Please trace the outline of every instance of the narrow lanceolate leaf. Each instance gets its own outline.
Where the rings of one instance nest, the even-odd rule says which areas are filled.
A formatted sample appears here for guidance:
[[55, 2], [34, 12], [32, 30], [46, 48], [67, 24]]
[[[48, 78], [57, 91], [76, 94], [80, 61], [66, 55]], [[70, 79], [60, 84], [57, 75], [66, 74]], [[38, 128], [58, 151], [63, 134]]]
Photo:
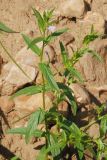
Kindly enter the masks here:
[[[36, 45], [32, 45], [30, 48], [33, 52], [39, 56], [40, 56], [41, 52], [41, 49], [35, 44]], [[31, 43], [33, 41], [27, 36], [23, 34], [22, 35], [25, 42], [28, 46], [28, 48]]]
[[101, 136], [105, 135], [107, 131], [107, 119], [105, 118], [104, 117], [101, 121], [100, 126], [100, 132]]
[[15, 128], [8, 130], [8, 132], [6, 133], [11, 134], [18, 134], [25, 135], [26, 133], [26, 128]]
[[45, 24], [44, 20], [41, 15], [37, 10], [33, 8], [34, 16], [35, 14], [38, 24], [39, 28], [42, 33], [44, 33], [45, 29]]
[[6, 32], [9, 33], [18, 33], [14, 31], [5, 25], [4, 23], [0, 22], [0, 31]]
[[39, 67], [42, 73], [47, 81], [49, 85], [52, 89], [53, 90], [57, 90], [58, 92], [59, 89], [57, 84], [54, 79], [54, 77], [49, 67], [49, 65], [48, 67], [45, 63], [41, 63], [40, 62]]
[[57, 83], [59, 88], [63, 90], [64, 93], [68, 99], [69, 102], [71, 106], [72, 111], [75, 117], [77, 110], [77, 105], [74, 97], [72, 93], [72, 91], [69, 87], [62, 83], [58, 83], [60, 82]]
[[[57, 135], [53, 134], [50, 134], [48, 137], [48, 145], [50, 149], [50, 151], [53, 157], [55, 157], [60, 154], [61, 150], [60, 148], [62, 147], [58, 145], [58, 140]], [[54, 148], [54, 146], [55, 146], [55, 147]]]
[[31, 95], [36, 94], [42, 92], [42, 86], [38, 85], [39, 86], [33, 85], [35, 86], [25, 87], [25, 88], [18, 91], [14, 94], [13, 93], [12, 98], [14, 98], [21, 95]]
[[76, 78], [81, 82], [83, 82], [84, 81], [81, 75], [76, 69], [71, 66], [67, 66], [69, 67], [67, 68], [72, 76]]
[[101, 62], [103, 62], [103, 61], [102, 57], [95, 51], [90, 49], [87, 51], [94, 56], [92, 57], [94, 57]]
[[32, 48], [35, 44], [43, 41], [45, 39], [42, 37], [38, 37], [34, 39], [33, 39], [29, 45], [28, 48]]
[[66, 27], [65, 29], [61, 29], [54, 32], [49, 36], [54, 37], [55, 37], [59, 36], [64, 33], [68, 31], [68, 29]]
[[79, 159], [82, 160], [84, 155], [84, 145], [81, 143], [77, 143], [76, 146], [78, 151]]
[[67, 53], [62, 42], [60, 42], [60, 46], [62, 58], [62, 59], [65, 66], [68, 61], [68, 58]]
[[[41, 93], [43, 90], [43, 86], [41, 85], [34, 85], [32, 86], [26, 87], [18, 91], [12, 95], [12, 98], [14, 98], [21, 95], [33, 95], [39, 93]], [[46, 91], [50, 91], [52, 89], [47, 85], [45, 85], [45, 89]]]
[[86, 35], [83, 41], [83, 44], [89, 45], [88, 44], [93, 41], [99, 37], [99, 35], [95, 34], [89, 34], [91, 35]]
[[29, 121], [28, 120], [27, 130], [26, 128], [26, 133], [25, 138], [27, 144], [34, 133], [37, 128], [38, 124], [39, 124], [44, 120], [45, 116], [45, 112], [41, 109], [38, 110], [32, 114]]

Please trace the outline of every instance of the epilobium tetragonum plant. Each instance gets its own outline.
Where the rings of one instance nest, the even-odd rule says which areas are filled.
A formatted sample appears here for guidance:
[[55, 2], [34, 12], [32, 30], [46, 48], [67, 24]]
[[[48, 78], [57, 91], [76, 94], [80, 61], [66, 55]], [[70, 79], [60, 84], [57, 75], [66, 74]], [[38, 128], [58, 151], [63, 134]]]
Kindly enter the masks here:
[[[53, 10], [45, 11], [42, 16], [36, 9], [33, 9], [33, 13], [36, 18], [41, 35], [33, 40], [27, 36], [23, 34], [22, 35], [29, 49], [30, 49], [40, 58], [40, 62], [38, 66], [40, 71], [42, 75], [42, 85], [34, 85], [24, 88], [13, 94], [13, 98], [17, 96], [24, 95], [31, 95], [39, 93], [42, 93], [43, 106], [38, 106], [38, 110], [31, 114], [28, 122], [26, 127], [19, 128], [15, 128], [8, 131], [8, 133], [25, 135], [24, 136], [27, 144], [32, 137], [40, 138], [45, 137], [45, 143], [42, 147], [38, 156], [35, 160], [47, 160], [51, 159], [56, 160], [62, 160], [71, 158], [71, 153], [72, 148], [75, 149], [77, 155], [80, 160], [84, 159], [85, 153], [86, 148], [93, 154], [93, 158], [100, 160], [103, 158], [106, 160], [107, 154], [107, 146], [105, 142], [107, 129], [107, 117], [105, 113], [104, 115], [105, 105], [97, 107], [95, 115], [95, 120], [91, 122], [87, 125], [81, 128], [68, 117], [65, 118], [64, 115], [58, 112], [58, 104], [63, 101], [67, 101], [70, 107], [71, 107], [72, 115], [76, 117], [77, 109], [77, 104], [73, 95], [73, 93], [69, 86], [71, 83], [75, 83], [77, 81], [83, 82], [84, 81], [80, 73], [76, 70], [74, 66], [83, 55], [87, 53], [90, 53], [101, 61], [101, 57], [94, 51], [88, 47], [88, 44], [100, 36], [94, 31], [92, 26], [91, 33], [84, 38], [83, 43], [83, 47], [74, 52], [73, 56], [69, 58], [65, 48], [62, 42], [59, 43], [60, 46], [62, 59], [64, 67], [64, 71], [61, 76], [65, 79], [65, 83], [56, 82], [52, 73], [49, 63], [45, 62], [44, 55], [44, 50], [47, 45], [57, 37], [64, 33], [68, 31], [67, 29], [56, 30], [56, 28], [54, 25], [53, 14]], [[100, 123], [100, 134], [99, 138], [94, 139], [90, 137], [87, 133], [87, 129], [95, 123]], [[45, 95], [49, 91], [53, 92], [54, 97], [53, 106], [49, 106], [50, 109], [47, 112], [46, 108]], [[21, 70], [28, 78], [30, 78], [17, 63], [4, 47], [1, 41], [0, 42], [1, 45], [9, 56], [13, 61]], [[9, 32], [13, 33], [13, 31], [4, 25], [5, 24], [0, 23], [0, 30], [2, 31]], [[45, 128], [44, 131], [37, 128], [40, 124], [44, 124]], [[55, 125], [56, 129], [54, 133], [50, 128]], [[40, 49], [38, 46], [39, 41], [42, 43], [42, 47]]]

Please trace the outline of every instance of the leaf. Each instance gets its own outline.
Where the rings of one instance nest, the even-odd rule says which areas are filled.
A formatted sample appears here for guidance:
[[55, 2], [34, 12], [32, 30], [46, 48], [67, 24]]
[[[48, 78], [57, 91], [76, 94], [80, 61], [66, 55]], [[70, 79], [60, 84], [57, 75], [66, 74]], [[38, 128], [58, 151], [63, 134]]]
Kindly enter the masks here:
[[75, 117], [77, 110], [77, 105], [74, 97], [72, 93], [72, 91], [69, 87], [62, 83], [58, 83], [60, 82], [57, 83], [59, 88], [63, 90], [64, 93], [68, 99], [70, 104], [71, 104], [71, 108], [74, 115]]
[[43, 148], [42, 146], [42, 148], [39, 153], [39, 154], [36, 159], [37, 160], [47, 160], [47, 150], [45, 145]]
[[22, 160], [16, 156], [10, 159], [11, 160]]
[[39, 124], [44, 120], [45, 116], [45, 112], [41, 109], [38, 110], [32, 114], [29, 121], [28, 120], [28, 125], [27, 126], [25, 138], [27, 144], [29, 141], [29, 140], [34, 133], [37, 128], [38, 124]]
[[[41, 49], [35, 44], [36, 45], [32, 45], [30, 48], [33, 52], [39, 56], [40, 56], [41, 52]], [[33, 41], [27, 36], [23, 34], [22, 35], [24, 40], [28, 46], [28, 48], [31, 43]]]
[[10, 134], [18, 134], [25, 135], [26, 133], [26, 128], [15, 128], [8, 130], [7, 133]]
[[63, 62], [66, 66], [66, 64], [68, 61], [68, 57], [66, 51], [62, 42], [60, 42], [61, 55], [62, 55]]
[[81, 143], [76, 143], [76, 145], [74, 146], [76, 146], [78, 151], [79, 159], [82, 160], [84, 155], [84, 145]]
[[[11, 98], [14, 98], [18, 96], [25, 95], [30, 96], [28, 95], [33, 95], [39, 93], [41, 93], [43, 90], [43, 86], [41, 85], [34, 85], [32, 86], [26, 87], [22, 89], [21, 89], [12, 95]], [[47, 85], [45, 85], [45, 90], [47, 91], [51, 91], [51, 88]]]
[[65, 29], [61, 29], [54, 32], [49, 36], [54, 37], [55, 37], [59, 36], [64, 33], [68, 31], [68, 29], [66, 27]]
[[6, 32], [9, 33], [18, 33], [14, 31], [5, 25], [4, 23], [0, 22], [0, 31]]
[[67, 67], [67, 68], [72, 76], [76, 78], [81, 82], [83, 82], [84, 81], [81, 75], [74, 67], [70, 66]]
[[100, 132], [101, 136], [105, 135], [107, 131], [107, 119], [106, 118], [102, 118], [104, 119], [101, 119], [100, 128]]
[[103, 62], [103, 61], [102, 57], [95, 51], [90, 49], [87, 51], [93, 55], [93, 57], [94, 57], [101, 62]]
[[[61, 151], [60, 147], [61, 148], [60, 146], [58, 146], [58, 138], [57, 138], [57, 135], [54, 134], [53, 133], [50, 134], [50, 132], [47, 139], [48, 139], [48, 148], [50, 151], [53, 157], [55, 157], [60, 154]], [[54, 146], [56, 146], [54, 147]], [[50, 149], [49, 148], [50, 148]]]
[[75, 123], [72, 123], [71, 127], [70, 125], [71, 137], [74, 137], [77, 142], [80, 142], [81, 141], [81, 137], [82, 137], [81, 131]]
[[14, 94], [13, 93], [12, 98], [14, 98], [21, 95], [31, 95], [36, 94], [42, 92], [42, 86], [38, 85], [37, 87], [36, 85], [34, 86], [26, 87], [18, 91]]
[[89, 34], [91, 35], [86, 35], [83, 41], [83, 44], [89, 45], [88, 44], [93, 41], [99, 37], [97, 34]]
[[53, 40], [57, 37], [59, 36], [68, 30], [69, 29], [63, 29], [56, 31], [51, 34], [47, 37], [46, 36], [45, 43], [47, 44]]
[[52, 90], [56, 90], [59, 91], [58, 85], [57, 84], [54, 79], [54, 77], [49, 67], [49, 65], [48, 67], [45, 63], [41, 63], [40, 62], [39, 67], [42, 73], [45, 77], [49, 85], [52, 89]]
[[44, 20], [41, 15], [37, 10], [33, 8], [34, 15], [35, 15], [37, 20], [40, 31], [43, 33], [45, 32], [45, 28], [46, 28]]
[[38, 43], [44, 40], [44, 38], [42, 37], [38, 37], [34, 39], [33, 39], [29, 45], [28, 48], [32, 48], [35, 44], [36, 43]]

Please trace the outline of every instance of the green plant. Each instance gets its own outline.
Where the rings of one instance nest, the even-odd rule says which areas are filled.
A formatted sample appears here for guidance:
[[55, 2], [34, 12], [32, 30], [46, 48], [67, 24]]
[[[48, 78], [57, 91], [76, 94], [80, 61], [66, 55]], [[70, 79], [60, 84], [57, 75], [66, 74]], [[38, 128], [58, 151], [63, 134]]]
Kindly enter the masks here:
[[[52, 159], [57, 160], [66, 159], [70, 156], [69, 149], [74, 148], [77, 152], [79, 158], [78, 159], [82, 160], [85, 155], [85, 148], [89, 150], [93, 153], [93, 157], [99, 160], [103, 157], [106, 159], [107, 150], [106, 143], [104, 142], [107, 129], [106, 125], [107, 121], [106, 115], [102, 115], [104, 110], [103, 107], [96, 109], [95, 120], [91, 122], [86, 126], [79, 128], [78, 125], [71, 120], [63, 116], [58, 110], [58, 104], [63, 101], [67, 101], [71, 108], [72, 116], [76, 117], [77, 109], [77, 104], [72, 91], [69, 86], [71, 83], [75, 83], [76, 81], [83, 82], [84, 81], [80, 73], [76, 70], [74, 66], [78, 61], [84, 54], [89, 53], [96, 57], [100, 62], [102, 59], [96, 52], [92, 50], [88, 47], [88, 44], [100, 36], [94, 31], [92, 26], [91, 33], [84, 38], [83, 43], [83, 47], [74, 52], [73, 56], [69, 58], [65, 48], [62, 42], [60, 42], [60, 46], [63, 64], [64, 68], [64, 72], [60, 74], [65, 79], [65, 83], [56, 82], [52, 73], [50, 66], [50, 64], [45, 62], [44, 57], [44, 48], [52, 41], [57, 37], [69, 30], [65, 29], [55, 30], [54, 22], [52, 18], [53, 10], [48, 11], [44, 11], [42, 16], [37, 10], [33, 8], [33, 12], [38, 24], [41, 36], [36, 38], [32, 40], [27, 36], [23, 34], [22, 35], [26, 44], [27, 44], [29, 49], [30, 49], [40, 58], [39, 69], [41, 71], [43, 84], [39, 85], [33, 85], [22, 89], [12, 95], [13, 98], [17, 96], [23, 95], [31, 95], [39, 93], [42, 93], [43, 102], [43, 106], [42, 106], [36, 111], [30, 115], [30, 118], [26, 127], [19, 128], [15, 128], [8, 131], [8, 133], [16, 134], [20, 134], [25, 136], [26, 143], [28, 143], [32, 137], [40, 138], [43, 137], [45, 138], [45, 143], [41, 149], [39, 154], [36, 160], [43, 160]], [[100, 137], [96, 139], [89, 137], [86, 131], [90, 126], [96, 122], [100, 122]], [[45, 95], [48, 90], [52, 92], [55, 98], [53, 102], [53, 106], [47, 111], [45, 105]], [[14, 32], [6, 27], [2, 23], [1, 22], [1, 31], [10, 32]], [[44, 124], [45, 130], [43, 131], [37, 128], [40, 124]], [[50, 130], [51, 126], [56, 126], [56, 131], [55, 133]], [[20, 67], [9, 54], [7, 55], [14, 61], [16, 65], [20, 68]], [[38, 44], [40, 41], [42, 44], [42, 48], [38, 48]], [[0, 41], [1, 45], [8, 54], [6, 49], [5, 48]], [[21, 69], [23, 73], [23, 69], [21, 68]], [[27, 76], [26, 73], [23, 74]], [[61, 71], [56, 70], [59, 72]], [[65, 151], [66, 149], [66, 155]]]

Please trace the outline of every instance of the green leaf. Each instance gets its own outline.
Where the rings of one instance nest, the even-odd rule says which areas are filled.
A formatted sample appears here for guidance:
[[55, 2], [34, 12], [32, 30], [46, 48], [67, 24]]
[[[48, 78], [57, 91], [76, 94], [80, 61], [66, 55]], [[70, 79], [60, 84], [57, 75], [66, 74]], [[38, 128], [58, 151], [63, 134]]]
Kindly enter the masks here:
[[76, 146], [78, 151], [79, 159], [82, 160], [84, 155], [84, 145], [81, 143], [76, 143], [76, 145], [74, 146]]
[[67, 68], [72, 76], [76, 78], [81, 82], [83, 82], [84, 81], [81, 75], [76, 69], [71, 66], [68, 66]]
[[45, 43], [47, 44], [53, 40], [57, 37], [59, 36], [68, 30], [69, 29], [63, 29], [56, 31], [51, 34], [47, 37], [46, 36]]
[[71, 127], [70, 125], [71, 137], [74, 137], [77, 142], [80, 142], [81, 140], [82, 135], [81, 131], [75, 123], [72, 123]]
[[32, 114], [29, 121], [28, 120], [27, 130], [26, 128], [26, 133], [25, 138], [27, 144], [34, 133], [37, 128], [38, 124], [39, 124], [44, 120], [45, 116], [45, 112], [41, 109], [38, 110]]
[[74, 115], [75, 117], [77, 110], [77, 105], [74, 97], [72, 93], [73, 93], [71, 89], [67, 86], [65, 84], [61, 83], [57, 82], [59, 83], [57, 83], [59, 88], [63, 90], [64, 93], [68, 99], [70, 104], [71, 104], [71, 108]]
[[62, 147], [58, 146], [58, 140], [57, 135], [56, 135], [52, 133], [51, 134], [49, 133], [47, 140], [48, 138], [48, 150], [50, 147], [50, 151], [53, 157], [55, 157], [60, 154], [61, 150], [60, 148]]
[[63, 62], [65, 65], [65, 67], [68, 61], [69, 61], [68, 58], [67, 53], [62, 42], [60, 42], [61, 55], [62, 55]]
[[[40, 56], [41, 52], [41, 49], [35, 44], [36, 45], [32, 45], [30, 48], [33, 52], [39, 56]], [[25, 42], [28, 46], [28, 48], [31, 43], [33, 41], [27, 36], [23, 34], [22, 35]]]
[[83, 44], [89, 45], [88, 44], [93, 41], [99, 37], [97, 34], [89, 34], [91, 35], [86, 35], [83, 41]]
[[103, 62], [103, 61], [102, 57], [95, 51], [90, 49], [87, 51], [93, 55], [93, 57], [94, 57], [101, 62]]
[[56, 90], [59, 91], [58, 85], [57, 84], [54, 79], [54, 77], [49, 67], [49, 65], [48, 67], [45, 63], [41, 63], [40, 62], [39, 67], [42, 73], [45, 77], [45, 78], [47, 81], [49, 85], [52, 89], [52, 90]]
[[[12, 95], [11, 98], [15, 98], [15, 97], [23, 95], [28, 95], [26, 96], [31, 95], [33, 95], [39, 93], [41, 93], [43, 90], [43, 86], [41, 85], [34, 85], [32, 86], [26, 87], [22, 89], [21, 89]], [[45, 91], [51, 91], [51, 88], [47, 85], [45, 85]]]
[[46, 28], [44, 20], [41, 15], [37, 10], [33, 8], [34, 15], [35, 15], [37, 20], [40, 31], [43, 33], [45, 32], [45, 28]]
[[8, 130], [7, 133], [10, 134], [18, 134], [25, 135], [26, 133], [26, 128], [15, 128]]
[[68, 29], [66, 27], [65, 29], [61, 29], [54, 32], [49, 36], [51, 37], [55, 37], [59, 36], [64, 33], [68, 31]]
[[44, 40], [44, 38], [42, 37], [38, 37], [34, 39], [33, 39], [29, 45], [28, 48], [32, 48], [35, 44], [40, 42]]
[[100, 128], [100, 132], [101, 136], [105, 135], [107, 131], [107, 119], [106, 118], [102, 118], [104, 119], [101, 119]]
[[11, 160], [22, 160], [16, 156], [10, 159]]
[[40, 85], [36, 85], [34, 86], [26, 87], [18, 91], [14, 94], [13, 93], [12, 98], [14, 98], [21, 95], [31, 95], [36, 94], [42, 92], [42, 86]]
[[39, 154], [36, 159], [37, 160], [47, 160], [47, 150], [45, 145], [43, 148], [42, 146], [42, 148], [39, 153]]
[[1, 22], [0, 23], [0, 31], [6, 32], [9, 33], [18, 33], [14, 31]]

